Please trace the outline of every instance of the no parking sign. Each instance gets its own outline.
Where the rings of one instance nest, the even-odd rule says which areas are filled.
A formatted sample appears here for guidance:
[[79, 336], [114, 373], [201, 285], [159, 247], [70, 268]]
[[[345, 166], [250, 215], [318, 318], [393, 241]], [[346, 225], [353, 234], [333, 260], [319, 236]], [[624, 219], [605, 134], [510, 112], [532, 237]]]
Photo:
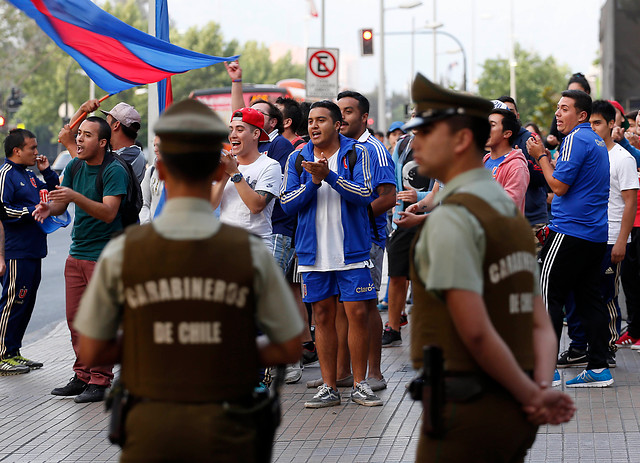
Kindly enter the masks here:
[[307, 48], [307, 55], [306, 84], [306, 92], [308, 97], [332, 99], [336, 97], [338, 93], [338, 62], [339, 48]]

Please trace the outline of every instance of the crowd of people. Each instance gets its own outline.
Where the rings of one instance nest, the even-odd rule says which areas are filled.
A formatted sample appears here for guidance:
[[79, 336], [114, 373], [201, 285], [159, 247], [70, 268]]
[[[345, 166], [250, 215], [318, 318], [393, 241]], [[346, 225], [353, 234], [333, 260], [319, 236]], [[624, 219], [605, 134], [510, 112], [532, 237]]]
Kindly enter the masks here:
[[[0, 375], [23, 374], [44, 365], [20, 355], [22, 340], [34, 307], [47, 234], [64, 225], [69, 203], [75, 205], [71, 247], [65, 266], [66, 317], [76, 358], [70, 382], [50, 392], [82, 403], [102, 401], [113, 379], [113, 364], [122, 363], [122, 379], [137, 403], [139, 425], [167, 413], [167, 408], [153, 408], [154, 401], [217, 403], [213, 409], [187, 410], [178, 405], [169, 409], [171, 423], [186, 423], [202, 412], [219, 416], [221, 399], [243, 405], [254, 389], [268, 390], [278, 379], [274, 365], [288, 363], [282, 379], [291, 385], [300, 381], [304, 366], [319, 361], [321, 376], [306, 383], [317, 391], [303, 403], [311, 409], [341, 405], [345, 387], [351, 401], [363, 406], [384, 405], [376, 392], [388, 387], [381, 366], [381, 349], [401, 346], [407, 298], [413, 298], [412, 357], [417, 368], [422, 366], [422, 345], [434, 344], [444, 348], [445, 371], [478, 375], [481, 389], [506, 391], [526, 413], [520, 432], [526, 436], [514, 455], [530, 446], [538, 424], [564, 422], [574, 413], [569, 397], [550, 387], [562, 384], [562, 368], [585, 369], [565, 382], [567, 387], [604, 387], [612, 385], [617, 348], [640, 349], [640, 216], [637, 212], [640, 114], [626, 114], [617, 101], [591, 100], [588, 81], [580, 74], [573, 75], [561, 96], [549, 136], [544, 138], [535, 123], [522, 124], [515, 99], [505, 95], [490, 101], [441, 89], [419, 75], [413, 85], [414, 113], [408, 122], [395, 121], [382, 138], [367, 127], [370, 101], [357, 91], [342, 91], [335, 99], [303, 104], [291, 99], [245, 101], [239, 62], [225, 63], [231, 82], [231, 119], [224, 123], [206, 107], [190, 99], [169, 107], [155, 128], [154, 158], [148, 167], [136, 139], [141, 122], [139, 113], [127, 103], [118, 103], [102, 117], [86, 116], [100, 108], [98, 100], [86, 101], [58, 136], [73, 158], [59, 177], [38, 152], [35, 134], [25, 129], [13, 129], [4, 141], [6, 160], [0, 171], [0, 197], [3, 230], [2, 293], [0, 300]], [[628, 327], [624, 328], [617, 294], [620, 279], [627, 299]], [[572, 339], [568, 350], [557, 354], [564, 322]], [[488, 364], [498, 357], [514, 377], [508, 378]], [[143, 438], [127, 451], [130, 457], [149, 450]], [[425, 421], [425, 436], [438, 440], [438, 425]], [[186, 385], [180, 375], [192, 368], [203, 372]], [[127, 228], [129, 208], [136, 208], [138, 227]], [[204, 446], [192, 437], [195, 459]], [[165, 374], [159, 373], [168, 362], [180, 366]], [[388, 310], [388, 323], [383, 326], [380, 310]], [[44, 183], [28, 168], [37, 165]], [[387, 294], [379, 293], [387, 277]], [[221, 424], [214, 433], [229, 432]]]

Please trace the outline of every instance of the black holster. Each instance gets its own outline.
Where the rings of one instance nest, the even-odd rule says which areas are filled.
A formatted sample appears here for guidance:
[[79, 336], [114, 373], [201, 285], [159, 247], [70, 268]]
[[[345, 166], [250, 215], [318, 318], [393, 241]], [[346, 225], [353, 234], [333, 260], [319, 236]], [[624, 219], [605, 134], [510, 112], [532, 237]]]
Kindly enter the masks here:
[[112, 385], [105, 402], [105, 407], [107, 411], [111, 410], [111, 415], [108, 438], [111, 443], [119, 445], [122, 449], [126, 440], [125, 427], [125, 423], [127, 415], [133, 404], [133, 399], [122, 383], [117, 379]]
[[253, 401], [253, 405], [249, 407], [243, 407], [227, 403], [223, 403], [223, 407], [226, 413], [230, 415], [243, 416], [251, 415], [252, 420], [255, 424], [256, 434], [256, 443], [255, 448], [256, 462], [263, 463], [270, 463], [272, 454], [275, 433], [281, 421], [280, 390], [284, 381], [285, 367], [283, 364], [276, 367], [276, 374], [273, 382], [270, 388], [265, 388], [254, 392]]
[[423, 415], [423, 432], [430, 437], [435, 438], [440, 438], [444, 436], [444, 426], [443, 411], [445, 404], [445, 390], [443, 353], [441, 348], [436, 346], [425, 346], [423, 349], [423, 378], [422, 391]]

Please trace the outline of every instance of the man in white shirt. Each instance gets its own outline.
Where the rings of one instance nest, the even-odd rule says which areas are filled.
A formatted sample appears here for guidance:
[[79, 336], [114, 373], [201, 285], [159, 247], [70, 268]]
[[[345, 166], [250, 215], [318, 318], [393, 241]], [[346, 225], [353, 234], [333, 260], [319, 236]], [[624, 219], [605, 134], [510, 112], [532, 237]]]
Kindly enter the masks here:
[[[593, 101], [590, 119], [591, 127], [602, 139], [608, 150], [610, 166], [610, 184], [608, 208], [608, 232], [607, 249], [601, 267], [601, 292], [609, 317], [609, 350], [607, 361], [610, 368], [616, 366], [615, 354], [617, 341], [620, 334], [621, 315], [618, 300], [618, 286], [621, 264], [626, 254], [627, 245], [630, 241], [630, 234], [637, 210], [637, 194], [639, 186], [635, 160], [629, 152], [613, 140], [612, 133], [615, 124], [616, 110], [612, 104], [604, 100]], [[586, 335], [578, 317], [574, 312], [575, 304], [571, 303], [566, 305], [568, 326], [571, 343], [568, 350], [562, 353], [558, 360], [558, 367], [573, 367], [584, 361], [586, 353]]]
[[335, 324], [338, 300], [343, 301], [349, 325], [348, 341], [353, 370], [353, 387], [350, 399], [363, 406], [378, 406], [383, 404], [365, 381], [369, 348], [369, 340], [367, 300], [376, 299], [375, 287], [369, 270], [371, 242], [367, 207], [372, 199], [370, 158], [366, 149], [355, 141], [340, 134], [342, 119], [340, 108], [331, 101], [325, 100], [313, 103], [307, 119], [311, 140], [303, 149], [290, 155], [279, 200], [286, 214], [297, 214], [296, 251], [299, 261], [298, 271], [303, 275], [303, 300], [312, 304], [316, 322], [316, 341], [323, 382], [314, 398], [305, 402], [306, 408], [318, 408], [341, 405], [341, 398], [337, 388], [337, 351], [338, 337]]
[[223, 152], [221, 162], [225, 167], [225, 174], [222, 179], [213, 185], [211, 202], [214, 208], [220, 206], [220, 220], [224, 223], [241, 227], [262, 238], [268, 248], [272, 250], [271, 236], [272, 232], [271, 217], [274, 196], [278, 195], [282, 179], [282, 175], [279, 163], [258, 151], [258, 142], [268, 140], [268, 136], [264, 130], [264, 116], [258, 111], [251, 108], [243, 108], [233, 113], [229, 128], [229, 141], [232, 147], [230, 153]]
[[594, 131], [601, 136], [607, 147], [609, 153], [610, 169], [610, 187], [608, 209], [608, 234], [607, 251], [601, 268], [602, 272], [602, 294], [607, 306], [609, 315], [610, 349], [609, 362], [611, 367], [615, 365], [615, 344], [619, 337], [620, 333], [621, 316], [618, 301], [618, 286], [621, 264], [625, 257], [626, 251], [637, 210], [637, 196], [639, 185], [635, 160], [629, 152], [613, 140], [612, 132], [615, 122], [616, 110], [610, 102], [603, 100], [596, 100], [593, 104], [590, 122]]

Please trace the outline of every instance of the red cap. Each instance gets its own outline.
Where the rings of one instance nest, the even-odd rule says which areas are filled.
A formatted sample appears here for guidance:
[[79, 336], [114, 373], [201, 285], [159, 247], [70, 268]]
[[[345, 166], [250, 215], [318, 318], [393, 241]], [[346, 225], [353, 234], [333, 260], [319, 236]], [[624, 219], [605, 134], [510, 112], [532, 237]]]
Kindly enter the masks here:
[[264, 114], [255, 109], [246, 107], [239, 110], [233, 112], [232, 116], [231, 121], [241, 121], [259, 128], [261, 132], [260, 136], [259, 141], [262, 142], [270, 141], [269, 135], [264, 131]]
[[625, 112], [621, 104], [615, 100], [608, 100], [610, 104], [611, 104], [620, 112], [623, 117], [623, 121], [622, 126], [625, 130], [629, 129], [630, 125], [626, 117], [625, 116]]

